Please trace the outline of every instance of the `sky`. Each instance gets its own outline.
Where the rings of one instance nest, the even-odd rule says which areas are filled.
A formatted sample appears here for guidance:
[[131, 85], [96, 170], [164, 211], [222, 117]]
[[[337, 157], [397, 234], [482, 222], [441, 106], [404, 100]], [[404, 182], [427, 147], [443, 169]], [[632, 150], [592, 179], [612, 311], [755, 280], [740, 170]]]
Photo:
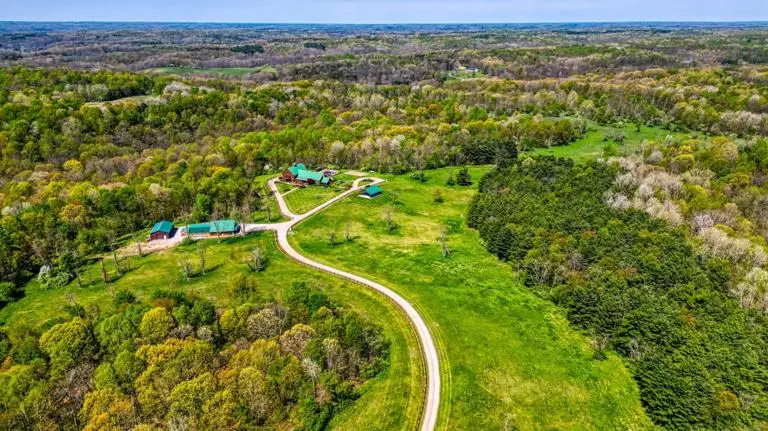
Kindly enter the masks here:
[[170, 0], [169, 0], [0, 0], [0, 20], [47, 21], [138, 21], [276, 23], [479, 23], [562, 22], [635, 21], [768, 21], [768, 0]]

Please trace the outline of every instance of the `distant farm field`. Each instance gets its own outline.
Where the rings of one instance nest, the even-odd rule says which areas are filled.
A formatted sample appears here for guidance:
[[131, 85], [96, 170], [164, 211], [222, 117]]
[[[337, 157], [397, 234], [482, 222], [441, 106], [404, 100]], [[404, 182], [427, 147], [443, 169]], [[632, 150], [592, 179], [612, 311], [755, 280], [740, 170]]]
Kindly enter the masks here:
[[160, 74], [171, 74], [183, 76], [213, 76], [236, 77], [244, 77], [252, 74], [261, 73], [275, 73], [278, 71], [272, 66], [267, 65], [259, 67], [235, 67], [213, 68], [174, 67], [167, 67], [148, 69], [144, 70], [145, 73]]
[[[539, 155], [549, 155], [560, 157], [570, 158], [577, 162], [584, 162], [598, 158], [608, 154], [626, 154], [639, 149], [644, 141], [664, 142], [667, 136], [671, 136], [675, 138], [682, 138], [700, 136], [700, 133], [689, 133], [673, 132], [659, 127], [639, 126], [630, 123], [612, 127], [599, 125], [590, 121], [587, 132], [583, 137], [568, 145], [556, 146], [549, 148], [537, 148], [526, 151], [522, 154]], [[618, 134], [622, 136], [621, 140], [615, 139]]]

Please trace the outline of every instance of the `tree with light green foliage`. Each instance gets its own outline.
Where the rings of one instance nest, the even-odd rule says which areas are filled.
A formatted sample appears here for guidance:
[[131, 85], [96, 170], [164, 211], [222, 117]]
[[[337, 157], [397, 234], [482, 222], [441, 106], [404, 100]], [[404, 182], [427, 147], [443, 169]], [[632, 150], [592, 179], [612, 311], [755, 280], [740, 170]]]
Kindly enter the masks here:
[[174, 319], [166, 309], [161, 307], [156, 307], [144, 314], [139, 327], [141, 335], [151, 342], [156, 343], [164, 339], [175, 325]]
[[170, 397], [170, 402], [171, 408], [169, 414], [171, 418], [177, 417], [195, 429], [201, 418], [202, 412], [200, 407], [216, 393], [216, 381], [214, 377], [211, 373], [205, 373], [190, 380], [182, 382], [176, 385], [171, 392]]
[[68, 322], [57, 324], [43, 334], [40, 338], [40, 348], [50, 357], [52, 373], [56, 375], [60, 375], [70, 368], [84, 361], [92, 359], [96, 353], [97, 349], [96, 341], [93, 335], [92, 327], [88, 321], [79, 317], [77, 317]]

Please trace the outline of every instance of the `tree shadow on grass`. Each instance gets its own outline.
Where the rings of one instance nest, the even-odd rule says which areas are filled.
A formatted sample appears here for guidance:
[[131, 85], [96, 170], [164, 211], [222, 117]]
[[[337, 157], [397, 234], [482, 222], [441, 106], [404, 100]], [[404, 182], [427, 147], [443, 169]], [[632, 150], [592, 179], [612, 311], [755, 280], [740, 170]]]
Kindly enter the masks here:
[[206, 276], [219, 270], [223, 265], [222, 263], [218, 263], [209, 267], [206, 267], [206, 269], [205, 274], [199, 273], [198, 271], [198, 275], [195, 277], [201, 277]]

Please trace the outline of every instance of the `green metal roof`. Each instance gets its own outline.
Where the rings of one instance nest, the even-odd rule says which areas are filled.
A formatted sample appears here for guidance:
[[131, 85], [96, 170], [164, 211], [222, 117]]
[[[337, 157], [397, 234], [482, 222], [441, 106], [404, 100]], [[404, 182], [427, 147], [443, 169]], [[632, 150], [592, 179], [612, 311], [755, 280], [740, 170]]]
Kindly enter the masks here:
[[329, 184], [331, 180], [332, 179], [326, 176], [324, 174], [320, 181], [321, 184]]
[[301, 163], [295, 163], [290, 167], [288, 168], [291, 173], [295, 176], [300, 175], [298, 174], [302, 171], [306, 171], [307, 170], [305, 165]]
[[150, 234], [153, 234], [159, 232], [170, 234], [173, 229], [174, 224], [170, 221], [165, 220], [158, 222], [153, 226], [153, 227]]
[[383, 192], [380, 186], [378, 185], [370, 185], [365, 188], [364, 193], [369, 196], [374, 196], [382, 193]]
[[236, 231], [238, 226], [234, 220], [219, 220], [215, 221], [209, 222], [210, 228], [210, 233], [231, 233]]
[[321, 182], [324, 176], [321, 172], [302, 170], [298, 172], [297, 179], [301, 181], [313, 180], [317, 182]]
[[188, 226], [183, 230], [189, 234], [196, 234], [209, 233], [211, 229], [210, 223], [198, 223], [196, 224], [192, 224]]
[[184, 232], [188, 234], [222, 233], [232, 233], [236, 231], [239, 225], [233, 220], [216, 220], [211, 222], [192, 224], [184, 228]]

